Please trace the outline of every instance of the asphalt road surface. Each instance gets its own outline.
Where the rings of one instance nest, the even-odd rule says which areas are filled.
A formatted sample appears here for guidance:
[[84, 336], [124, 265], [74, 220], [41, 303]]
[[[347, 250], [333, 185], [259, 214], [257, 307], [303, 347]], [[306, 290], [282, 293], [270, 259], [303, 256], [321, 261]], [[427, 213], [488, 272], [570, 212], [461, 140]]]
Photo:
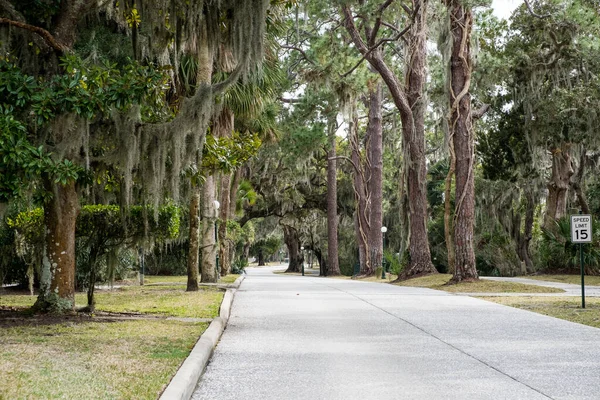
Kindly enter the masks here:
[[228, 400], [257, 399], [297, 400], [476, 399], [600, 399], [600, 330], [464, 296], [458, 296], [437, 291], [347, 280], [272, 274], [273, 268], [247, 269], [248, 275], [236, 294], [228, 326], [192, 399]]

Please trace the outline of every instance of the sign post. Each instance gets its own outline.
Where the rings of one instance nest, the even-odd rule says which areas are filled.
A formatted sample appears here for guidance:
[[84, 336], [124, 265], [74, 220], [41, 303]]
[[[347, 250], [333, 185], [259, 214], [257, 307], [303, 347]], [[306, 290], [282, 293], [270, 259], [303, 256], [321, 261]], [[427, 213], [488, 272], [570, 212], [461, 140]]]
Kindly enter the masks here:
[[582, 302], [582, 308], [585, 308], [585, 297], [584, 272], [583, 243], [592, 243], [592, 219], [591, 215], [583, 215], [580, 210], [580, 215], [571, 215], [571, 239], [572, 243], [579, 243], [581, 278]]

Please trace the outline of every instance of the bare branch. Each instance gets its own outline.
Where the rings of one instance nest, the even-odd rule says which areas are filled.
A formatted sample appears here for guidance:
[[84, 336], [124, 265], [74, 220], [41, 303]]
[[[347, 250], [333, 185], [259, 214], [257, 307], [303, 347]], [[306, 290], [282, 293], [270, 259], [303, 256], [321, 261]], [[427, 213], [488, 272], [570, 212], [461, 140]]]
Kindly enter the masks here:
[[44, 29], [36, 26], [21, 22], [12, 20], [5, 18], [0, 18], [0, 24], [6, 24], [30, 31], [38, 35], [43, 38], [46, 43], [57, 51], [61, 53], [65, 53], [71, 51], [68, 47], [61, 43], [56, 40], [56, 39], [51, 33]]
[[471, 115], [472, 119], [476, 120], [481, 118], [488, 112], [491, 107], [489, 104], [485, 104], [480, 107], [480, 108], [476, 110], [472, 110]]
[[299, 52], [303, 57], [303, 58], [311, 64], [314, 65], [316, 65], [314, 61], [311, 60], [305, 52], [305, 51], [298, 47], [289, 45], [280, 45], [280, 47], [286, 49], [295, 50]]

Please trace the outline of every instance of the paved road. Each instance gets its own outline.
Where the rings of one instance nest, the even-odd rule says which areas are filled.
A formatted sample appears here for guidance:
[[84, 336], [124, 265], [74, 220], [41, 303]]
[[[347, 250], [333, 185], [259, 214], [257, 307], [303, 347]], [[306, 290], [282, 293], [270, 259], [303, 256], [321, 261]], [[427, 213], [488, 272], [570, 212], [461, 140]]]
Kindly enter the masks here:
[[236, 294], [229, 325], [192, 399], [354, 400], [419, 399], [600, 399], [600, 330], [472, 298], [425, 289], [400, 287], [390, 285], [313, 277], [274, 275], [270, 269], [248, 269], [248, 276]]

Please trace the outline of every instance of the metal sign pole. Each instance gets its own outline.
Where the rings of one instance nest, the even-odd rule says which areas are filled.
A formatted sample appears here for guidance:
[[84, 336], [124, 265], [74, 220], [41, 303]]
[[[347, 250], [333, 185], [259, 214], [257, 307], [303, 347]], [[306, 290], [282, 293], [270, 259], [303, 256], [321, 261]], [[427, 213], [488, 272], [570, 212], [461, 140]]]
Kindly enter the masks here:
[[581, 243], [579, 244], [580, 250], [580, 257], [581, 277], [581, 283], [582, 303], [582, 308], [585, 309], [585, 295], [584, 274], [584, 263], [583, 248], [583, 244]]

